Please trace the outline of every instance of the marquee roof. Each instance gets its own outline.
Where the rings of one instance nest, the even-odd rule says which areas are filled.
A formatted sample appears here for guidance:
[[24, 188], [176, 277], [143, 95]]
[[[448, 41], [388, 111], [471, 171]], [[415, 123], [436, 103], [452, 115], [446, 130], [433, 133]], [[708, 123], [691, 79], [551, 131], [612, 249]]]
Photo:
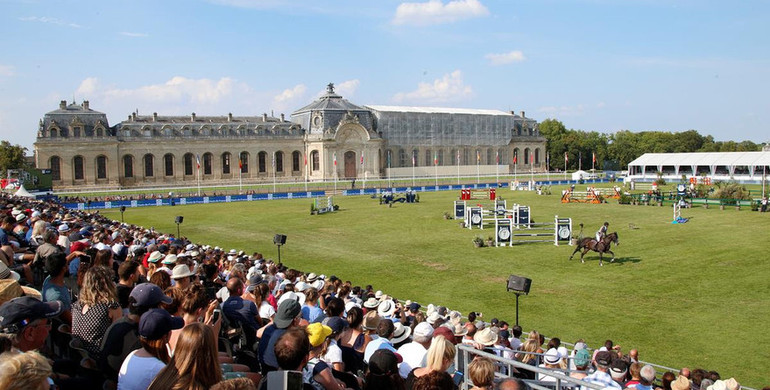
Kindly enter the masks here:
[[632, 161], [628, 166], [699, 166], [755, 166], [770, 165], [770, 152], [764, 151], [755, 151], [753, 152], [714, 152], [692, 153], [647, 153]]

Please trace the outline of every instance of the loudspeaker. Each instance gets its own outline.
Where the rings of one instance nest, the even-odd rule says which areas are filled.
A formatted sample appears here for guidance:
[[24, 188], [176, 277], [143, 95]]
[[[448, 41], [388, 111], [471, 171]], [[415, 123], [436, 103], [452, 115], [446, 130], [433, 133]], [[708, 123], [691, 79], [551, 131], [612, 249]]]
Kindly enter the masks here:
[[175, 219], [175, 223], [179, 224], [183, 223], [183, 221], [184, 217], [182, 216], [176, 216]]
[[532, 280], [528, 278], [523, 277], [514, 275], [510, 275], [508, 281], [507, 287], [508, 291], [512, 291], [521, 293], [528, 294], [530, 290]]
[[282, 245], [285, 244], [287, 236], [285, 235], [280, 234], [276, 234], [274, 237], [274, 244], [278, 245]]
[[120, 209], [121, 212], [125, 212], [126, 208], [126, 206], [121, 206]]

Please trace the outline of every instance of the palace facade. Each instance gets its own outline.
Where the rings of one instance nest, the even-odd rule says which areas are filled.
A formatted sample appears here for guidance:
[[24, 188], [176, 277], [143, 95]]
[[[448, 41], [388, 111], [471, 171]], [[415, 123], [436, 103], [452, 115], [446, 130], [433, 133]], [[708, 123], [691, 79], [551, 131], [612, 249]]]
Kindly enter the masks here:
[[502, 174], [514, 171], [514, 155], [519, 171], [544, 171], [546, 140], [539, 134], [537, 122], [521, 113], [486, 110], [423, 107], [357, 106], [336, 93], [330, 83], [326, 94], [310, 104], [293, 112], [291, 118], [267, 116], [197, 116], [194, 112], [189, 116], [140, 115], [133, 113], [123, 121], [111, 126], [105, 114], [91, 109], [88, 101], [78, 104], [62, 101], [58, 109], [48, 113], [40, 120], [35, 147], [36, 168], [50, 169], [54, 186], [58, 190], [88, 187], [103, 188], [195, 185], [199, 179], [202, 185], [232, 184], [240, 178], [245, 183], [275, 180], [279, 182], [363, 178], [382, 178], [403, 168], [453, 172], [461, 167], [492, 166]]

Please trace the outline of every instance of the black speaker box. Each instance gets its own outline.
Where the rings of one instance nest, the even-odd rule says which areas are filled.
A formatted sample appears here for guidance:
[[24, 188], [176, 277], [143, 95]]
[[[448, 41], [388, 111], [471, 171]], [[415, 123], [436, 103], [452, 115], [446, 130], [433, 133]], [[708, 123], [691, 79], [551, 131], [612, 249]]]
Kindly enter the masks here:
[[528, 278], [523, 277], [514, 275], [510, 275], [508, 281], [507, 289], [510, 291], [520, 292], [521, 293], [528, 294], [530, 290], [532, 280]]
[[176, 216], [175, 219], [175, 223], [179, 224], [183, 223], [183, 221], [184, 217], [182, 216]]
[[287, 235], [277, 234], [274, 237], [274, 244], [279, 245], [284, 245], [286, 241]]

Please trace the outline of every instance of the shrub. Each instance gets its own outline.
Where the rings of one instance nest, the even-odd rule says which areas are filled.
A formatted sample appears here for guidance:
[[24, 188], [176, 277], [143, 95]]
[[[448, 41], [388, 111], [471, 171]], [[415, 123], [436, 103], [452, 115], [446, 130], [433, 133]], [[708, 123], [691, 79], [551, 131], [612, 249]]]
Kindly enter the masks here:
[[619, 204], [631, 204], [633, 199], [632, 196], [624, 194], [621, 194], [621, 195], [618, 201]]
[[730, 199], [749, 200], [753, 198], [750, 195], [748, 190], [743, 186], [738, 183], [734, 182], [719, 182], [715, 184], [717, 188], [714, 194], [714, 198], [725, 199]]

